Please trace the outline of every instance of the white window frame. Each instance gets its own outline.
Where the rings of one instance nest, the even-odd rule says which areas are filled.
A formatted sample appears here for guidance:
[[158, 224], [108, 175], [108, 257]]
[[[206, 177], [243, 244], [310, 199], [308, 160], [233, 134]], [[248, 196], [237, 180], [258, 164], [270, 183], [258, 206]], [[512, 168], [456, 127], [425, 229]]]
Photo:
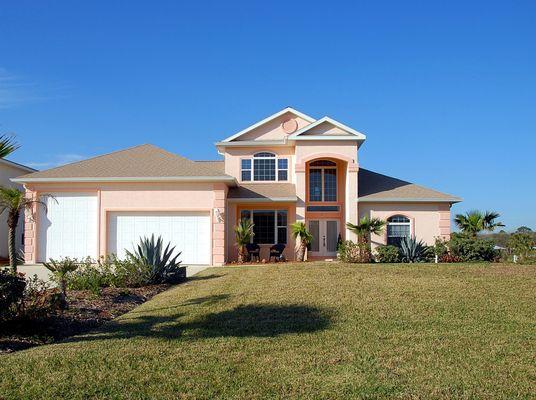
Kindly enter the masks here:
[[[408, 217], [402, 214], [396, 214], [391, 216], [386, 220], [387, 224], [386, 235], [386, 243], [390, 242], [389, 241], [389, 238], [400, 238], [400, 236], [395, 236], [389, 235], [389, 226], [408, 226], [409, 228], [409, 237], [413, 236], [411, 219]], [[394, 217], [397, 217], [399, 216], [404, 217], [409, 221], [407, 222], [391, 222], [388, 220]]]
[[[271, 182], [290, 182], [289, 170], [289, 166], [290, 162], [289, 157], [283, 156], [282, 158], [274, 153], [268, 151], [264, 152], [256, 152], [252, 157], [240, 157], [240, 182], [256, 183]], [[266, 180], [262, 181], [260, 180], [255, 180], [255, 159], [275, 159], [275, 180]], [[251, 171], [251, 180], [247, 181], [242, 179], [242, 171]], [[242, 169], [242, 160], [251, 160], [251, 169]], [[279, 180], [279, 170], [283, 171], [287, 171], [287, 180]], [[283, 159], [287, 160], [287, 169], [279, 168], [279, 160]], [[256, 157], [256, 155], [263, 153], [268, 153], [273, 156], [267, 157]]]
[[[333, 166], [309, 166], [309, 172], [308, 177], [309, 181], [308, 184], [309, 192], [308, 194], [309, 198], [309, 202], [317, 202], [334, 203], [338, 201], [338, 182], [337, 165]], [[335, 180], [335, 200], [325, 200], [325, 179], [324, 175], [326, 169], [336, 169]], [[321, 170], [321, 200], [312, 200], [310, 190], [311, 186], [310, 173], [311, 169]]]
[[[241, 215], [244, 211], [248, 212], [250, 216], [249, 218], [252, 222], [254, 221], [253, 216], [255, 212], [274, 212], [274, 237], [275, 243], [263, 243], [258, 245], [274, 245], [279, 243], [278, 230], [280, 228], [286, 228], [286, 236], [284, 246], [288, 245], [289, 240], [289, 236], [288, 221], [289, 211], [285, 209], [241, 209], [239, 218], [242, 218]], [[285, 212], [287, 215], [287, 225], [278, 225], [278, 221], [277, 214], [279, 212]], [[252, 236], [250, 243], [254, 243]]]

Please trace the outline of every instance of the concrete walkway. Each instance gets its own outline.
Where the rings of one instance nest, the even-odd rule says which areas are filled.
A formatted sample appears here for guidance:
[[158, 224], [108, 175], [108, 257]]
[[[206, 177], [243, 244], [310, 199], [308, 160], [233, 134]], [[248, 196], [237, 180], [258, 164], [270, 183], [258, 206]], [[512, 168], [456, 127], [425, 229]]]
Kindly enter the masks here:
[[[18, 271], [25, 274], [27, 279], [37, 275], [38, 278], [47, 282], [50, 282], [50, 271], [41, 264], [27, 264], [18, 267]], [[191, 277], [204, 270], [210, 267], [208, 264], [204, 266], [188, 266], [186, 271], [187, 277]]]

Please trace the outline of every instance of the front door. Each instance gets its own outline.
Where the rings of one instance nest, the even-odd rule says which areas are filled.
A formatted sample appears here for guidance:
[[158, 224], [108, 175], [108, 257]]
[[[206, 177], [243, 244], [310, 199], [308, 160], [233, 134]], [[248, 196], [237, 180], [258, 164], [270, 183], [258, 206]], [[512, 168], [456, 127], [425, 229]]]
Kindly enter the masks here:
[[317, 220], [309, 220], [309, 230], [313, 237], [309, 250], [309, 254], [312, 256], [327, 257], [335, 257], [337, 252], [337, 245], [339, 233], [339, 220], [323, 219], [319, 219]]

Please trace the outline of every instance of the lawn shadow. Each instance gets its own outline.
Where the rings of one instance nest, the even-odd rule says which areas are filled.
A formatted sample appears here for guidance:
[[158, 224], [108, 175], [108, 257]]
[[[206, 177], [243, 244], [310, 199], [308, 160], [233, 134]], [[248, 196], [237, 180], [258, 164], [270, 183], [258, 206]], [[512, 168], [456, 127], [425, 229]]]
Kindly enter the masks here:
[[190, 299], [182, 303], [176, 305], [164, 307], [151, 308], [147, 308], [139, 310], [140, 311], [135, 310], [130, 312], [130, 314], [145, 314], [149, 312], [177, 309], [181, 307], [192, 305], [207, 304], [214, 304], [220, 301], [222, 301], [227, 299], [231, 296], [227, 294], [223, 294], [219, 295], [206, 296], [197, 298]]
[[187, 278], [187, 282], [194, 281], [201, 281], [219, 278], [225, 276], [225, 274], [209, 274], [211, 275], [198, 276], [200, 275], [195, 275]]
[[220, 337], [275, 337], [286, 334], [295, 333], [309, 333], [327, 329], [332, 324], [332, 315], [330, 311], [314, 307], [299, 305], [284, 305], [263, 304], [257, 305], [241, 306], [228, 310], [208, 314], [194, 321], [184, 322], [179, 321], [185, 316], [181, 312], [163, 316], [147, 315], [134, 316], [128, 319], [124, 318], [107, 324], [103, 329], [89, 335], [70, 338], [68, 342], [88, 341], [110, 339], [121, 339], [139, 337], [189, 340]]

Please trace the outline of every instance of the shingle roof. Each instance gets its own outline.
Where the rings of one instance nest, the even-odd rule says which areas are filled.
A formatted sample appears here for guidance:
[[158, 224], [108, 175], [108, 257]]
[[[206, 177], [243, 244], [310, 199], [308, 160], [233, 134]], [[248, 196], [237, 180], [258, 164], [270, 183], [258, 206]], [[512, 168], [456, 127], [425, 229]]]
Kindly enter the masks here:
[[458, 197], [440, 192], [402, 180], [377, 173], [360, 167], [358, 175], [358, 183], [359, 201], [373, 201], [386, 202], [391, 201], [395, 202], [400, 201], [414, 201], [418, 202], [427, 201], [433, 202], [434, 201], [457, 202], [463, 200]]
[[85, 179], [136, 178], [186, 178], [191, 177], [226, 178], [233, 179], [229, 176], [224, 174], [222, 169], [217, 162], [196, 162], [177, 155], [150, 144], [146, 144], [134, 147], [62, 166], [21, 176], [16, 179], [21, 181], [36, 180], [48, 180], [57, 179], [68, 180]]
[[225, 164], [224, 160], [196, 160], [195, 162], [203, 165], [208, 166], [213, 169], [222, 174], [225, 174]]
[[295, 185], [290, 183], [260, 183], [256, 184], [245, 184], [238, 187], [231, 188], [228, 193], [228, 199], [238, 199], [242, 200], [251, 199], [255, 201], [297, 201]]

